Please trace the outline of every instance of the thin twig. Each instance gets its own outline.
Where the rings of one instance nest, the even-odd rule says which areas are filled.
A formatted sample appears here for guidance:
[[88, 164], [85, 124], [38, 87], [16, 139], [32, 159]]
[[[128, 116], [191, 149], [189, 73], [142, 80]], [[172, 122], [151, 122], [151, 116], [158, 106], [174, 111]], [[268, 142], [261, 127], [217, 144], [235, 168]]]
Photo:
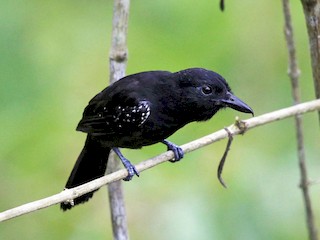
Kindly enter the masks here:
[[[97, 189], [111, 182], [117, 181], [126, 177], [127, 173], [127, 169], [122, 169], [115, 172], [77, 187], [65, 190], [58, 194], [36, 201], [19, 206], [0, 213], [0, 222], [48, 207], [67, 200], [73, 199], [79, 196]], [[320, 110], [320, 100], [314, 100], [268, 113], [247, 120], [241, 121], [247, 131], [250, 129], [300, 114]], [[208, 145], [228, 137], [228, 133], [223, 129], [181, 146], [184, 152], [187, 153]], [[135, 168], [140, 172], [146, 170], [171, 159], [175, 156], [172, 151], [168, 151], [160, 155], [140, 163]], [[233, 136], [239, 134], [243, 134], [243, 129], [240, 129], [234, 124], [228, 127], [228, 129]]]
[[217, 172], [218, 179], [223, 187], [227, 188], [227, 187], [223, 179], [222, 178], [222, 173], [226, 158], [231, 146], [233, 139], [232, 133], [230, 132], [228, 128], [224, 128], [228, 134], [228, 140], [226, 148], [222, 157], [219, 164]]
[[[302, 190], [305, 208], [306, 214], [307, 225], [309, 234], [309, 239], [314, 240], [318, 239], [314, 220], [314, 216], [310, 197], [309, 192], [308, 178], [306, 162], [304, 142], [302, 122], [302, 118], [301, 115], [296, 115], [295, 118], [296, 131], [297, 143], [297, 147], [299, 166], [301, 179], [300, 180], [300, 186]], [[283, 9], [285, 20], [285, 27], [284, 29], [288, 51], [289, 61], [288, 74], [291, 80], [292, 92], [292, 96], [295, 105], [301, 102], [299, 85], [299, 81], [300, 71], [297, 63], [295, 45], [293, 35], [293, 31], [291, 17], [289, 1], [287, 0], [283, 0]]]
[[[111, 48], [109, 56], [110, 76], [110, 83], [114, 82], [125, 76], [126, 65], [127, 61], [127, 46], [126, 42], [127, 37], [128, 21], [129, 10], [130, 0], [114, 0], [113, 18], [112, 37]], [[129, 239], [129, 234], [127, 225], [126, 212], [125, 207], [123, 190], [121, 181], [116, 181], [109, 184], [108, 183], [109, 202], [113, 233], [113, 239], [118, 240], [125, 240]], [[108, 173], [113, 172], [120, 169], [119, 162], [116, 158], [115, 154], [110, 154], [108, 162]]]

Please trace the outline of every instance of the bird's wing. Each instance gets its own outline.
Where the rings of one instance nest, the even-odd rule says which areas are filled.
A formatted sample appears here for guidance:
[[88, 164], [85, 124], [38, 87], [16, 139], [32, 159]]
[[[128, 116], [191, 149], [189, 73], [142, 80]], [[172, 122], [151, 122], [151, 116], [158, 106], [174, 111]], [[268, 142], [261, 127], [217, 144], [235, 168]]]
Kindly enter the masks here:
[[77, 130], [93, 134], [129, 134], [141, 128], [145, 122], [149, 118], [151, 107], [152, 109], [151, 103], [150, 96], [158, 95], [151, 91], [161, 91], [165, 85], [167, 89], [166, 79], [172, 74], [170, 72], [160, 71], [153, 71], [151, 72], [145, 72], [127, 76], [115, 82], [96, 95], [89, 103], [85, 110], [84, 109], [83, 117], [78, 126]]
[[140, 100], [142, 101], [124, 101], [123, 103], [115, 101], [119, 104], [115, 104], [111, 101], [99, 100], [101, 101], [91, 101], [84, 111], [83, 116], [81, 120], [78, 125], [77, 130], [95, 135], [104, 135], [115, 134], [128, 133], [132, 132], [143, 125], [143, 124], [149, 117], [151, 110], [149, 101]]

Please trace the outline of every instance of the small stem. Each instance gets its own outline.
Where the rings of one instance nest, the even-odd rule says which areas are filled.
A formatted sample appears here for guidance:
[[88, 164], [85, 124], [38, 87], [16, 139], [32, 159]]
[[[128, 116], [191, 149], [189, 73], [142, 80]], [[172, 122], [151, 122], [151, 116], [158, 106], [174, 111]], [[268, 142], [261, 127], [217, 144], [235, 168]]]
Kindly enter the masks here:
[[222, 173], [226, 158], [231, 146], [233, 139], [232, 133], [230, 132], [228, 128], [224, 128], [228, 134], [228, 140], [226, 148], [224, 153], [220, 161], [217, 172], [218, 179], [222, 185], [223, 187], [227, 188], [227, 187], [222, 177]]

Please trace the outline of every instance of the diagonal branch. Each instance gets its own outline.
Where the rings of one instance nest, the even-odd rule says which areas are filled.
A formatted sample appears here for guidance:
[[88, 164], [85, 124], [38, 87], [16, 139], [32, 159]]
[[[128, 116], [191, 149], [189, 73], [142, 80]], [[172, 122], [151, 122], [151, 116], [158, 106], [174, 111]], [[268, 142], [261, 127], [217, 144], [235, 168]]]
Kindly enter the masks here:
[[[19, 206], [0, 213], [0, 222], [32, 212], [41, 209], [75, 198], [79, 196], [97, 189], [109, 183], [120, 180], [126, 177], [128, 173], [124, 168], [115, 172], [77, 187], [65, 190], [59, 193], [46, 198]], [[243, 121], [237, 120], [236, 123], [228, 127], [229, 132], [233, 135], [243, 134], [246, 131], [250, 129], [300, 114], [320, 110], [320, 99], [299, 104], [291, 107], [285, 108]], [[185, 153], [187, 153], [208, 145], [228, 137], [228, 134], [224, 128], [218, 131], [206, 136], [183, 145], [181, 147]], [[169, 151], [160, 155], [142, 162], [136, 165], [136, 169], [141, 172], [173, 158], [174, 156], [173, 152]]]

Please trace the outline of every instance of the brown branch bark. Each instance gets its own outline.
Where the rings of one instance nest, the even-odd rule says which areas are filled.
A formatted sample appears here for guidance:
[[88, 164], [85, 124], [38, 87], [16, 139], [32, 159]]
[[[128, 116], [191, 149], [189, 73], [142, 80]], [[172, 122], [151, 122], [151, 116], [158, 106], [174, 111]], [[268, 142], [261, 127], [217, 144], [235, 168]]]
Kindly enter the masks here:
[[[125, 76], [126, 65], [127, 61], [127, 45], [126, 41], [127, 37], [128, 20], [130, 0], [114, 0], [113, 19], [112, 38], [110, 54], [109, 53], [110, 81], [111, 83], [116, 81]], [[129, 239], [124, 198], [123, 190], [121, 181], [116, 181], [107, 185], [108, 187], [109, 199], [109, 203], [112, 223], [113, 235], [114, 240], [125, 240]], [[110, 154], [108, 162], [108, 173], [114, 172], [119, 169], [119, 162], [116, 158], [115, 154]]]
[[[310, 53], [311, 57], [312, 69], [314, 84], [316, 98], [320, 99], [320, 0], [301, 0], [302, 5], [304, 10], [305, 19], [308, 32], [309, 40]], [[320, 111], [318, 111], [319, 119], [320, 122]]]
[[[302, 121], [302, 115], [295, 115], [296, 136], [297, 140], [297, 148], [298, 158], [300, 173], [300, 186], [302, 190], [303, 197], [306, 215], [307, 226], [309, 235], [309, 239], [313, 240], [317, 240], [317, 234], [312, 207], [309, 191], [308, 177], [306, 160], [305, 153], [304, 141]], [[293, 30], [291, 18], [291, 14], [290, 9], [289, 0], [283, 0], [283, 9], [285, 21], [285, 25], [284, 29], [286, 40], [289, 58], [288, 59], [289, 63], [288, 72], [291, 82], [292, 90], [292, 95], [294, 104], [297, 104], [301, 102], [299, 83], [300, 70], [299, 70], [297, 61], [296, 56], [296, 52], [293, 34]]]

